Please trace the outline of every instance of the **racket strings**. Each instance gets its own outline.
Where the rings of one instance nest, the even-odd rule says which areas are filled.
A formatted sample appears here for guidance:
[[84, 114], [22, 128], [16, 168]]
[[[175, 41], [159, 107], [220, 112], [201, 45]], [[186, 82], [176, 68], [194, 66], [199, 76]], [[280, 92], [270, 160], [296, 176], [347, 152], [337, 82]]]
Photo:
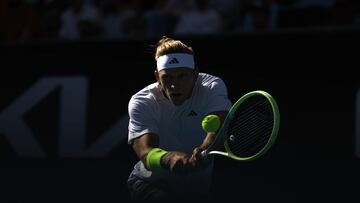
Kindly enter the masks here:
[[264, 126], [270, 126], [267, 124], [263, 122], [267, 122], [265, 120], [262, 122], [258, 122], [254, 121], [249, 125], [243, 127], [239, 126], [245, 130], [239, 132], [244, 135], [244, 137], [243, 141], [239, 140], [239, 142], [237, 142], [242, 144], [238, 146], [236, 150], [237, 150], [239, 154], [243, 154], [245, 156], [250, 156], [256, 153], [262, 149], [266, 144], [267, 139], [269, 138], [266, 136], [261, 136], [259, 135], [264, 135], [268, 132], [268, 128]]
[[[235, 136], [235, 140], [233, 137], [232, 142], [231, 151], [235, 152], [238, 156], [243, 156], [241, 157], [247, 156], [251, 156], [252, 154], [256, 154], [265, 145], [267, 140], [268, 140], [267, 137], [263, 136], [255, 137], [259, 134], [265, 134], [267, 130], [264, 128], [250, 128], [252, 129], [248, 130], [245, 129], [238, 132], [242, 135], [231, 133], [232, 136], [236, 135]], [[245, 132], [243, 131], [246, 130]]]
[[229, 125], [228, 138], [228, 142], [230, 150], [235, 156], [242, 157], [248, 157], [254, 155], [264, 148], [268, 141], [271, 135], [273, 124], [273, 114], [271, 105], [269, 101], [265, 98], [261, 96], [256, 96], [248, 99], [241, 104], [235, 113], [234, 118]]
[[[250, 126], [240, 127], [239, 134], [240, 135], [236, 134], [235, 135], [237, 138], [235, 143], [241, 143], [233, 147], [233, 151], [237, 151], [237, 154], [241, 154], [244, 156], [249, 156], [256, 153], [266, 144], [267, 138], [268, 137], [262, 136], [256, 137], [257, 135], [266, 133], [268, 129], [264, 128], [254, 127], [255, 126], [263, 125], [265, 124], [263, 123], [258, 122], [256, 123], [252, 123], [254, 126]], [[238, 136], [241, 135], [243, 136]]]

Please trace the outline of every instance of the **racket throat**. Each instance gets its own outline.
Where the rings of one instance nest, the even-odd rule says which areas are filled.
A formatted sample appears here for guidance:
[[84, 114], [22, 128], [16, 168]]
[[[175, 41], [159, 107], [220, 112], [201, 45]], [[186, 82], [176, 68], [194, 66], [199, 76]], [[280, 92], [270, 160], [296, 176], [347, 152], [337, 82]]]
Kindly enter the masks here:
[[216, 154], [225, 156], [229, 156], [230, 155], [226, 152], [218, 151], [211, 151], [206, 154]]
[[207, 159], [208, 158], [210, 154], [217, 154], [225, 156], [226, 156], [230, 155], [226, 152], [218, 151], [211, 151], [205, 150], [201, 152], [201, 156], [203, 159]]

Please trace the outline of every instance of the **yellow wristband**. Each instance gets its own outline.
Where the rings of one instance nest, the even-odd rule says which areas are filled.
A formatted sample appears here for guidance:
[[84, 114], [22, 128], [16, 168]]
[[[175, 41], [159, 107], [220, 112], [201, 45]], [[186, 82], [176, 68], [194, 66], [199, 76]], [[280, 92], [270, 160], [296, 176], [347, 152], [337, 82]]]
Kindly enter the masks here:
[[154, 171], [160, 171], [164, 170], [161, 165], [161, 158], [168, 152], [159, 148], [152, 148], [148, 153], [146, 159], [146, 164], [149, 170]]

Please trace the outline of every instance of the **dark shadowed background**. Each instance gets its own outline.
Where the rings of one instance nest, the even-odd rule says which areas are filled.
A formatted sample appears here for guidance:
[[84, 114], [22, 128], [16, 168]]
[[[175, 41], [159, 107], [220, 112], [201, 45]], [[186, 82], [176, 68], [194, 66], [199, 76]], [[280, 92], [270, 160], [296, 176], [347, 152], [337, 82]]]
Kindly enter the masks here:
[[[333, 18], [332, 7], [297, 7], [285, 0], [275, 29], [255, 30], [243, 30], [231, 20], [221, 31], [202, 34], [177, 35], [169, 31], [134, 37], [130, 35], [114, 38], [92, 36], [69, 40], [47, 37], [30, 37], [24, 34], [14, 39], [5, 37], [5, 18], [1, 18], [2, 26], [0, 49], [1, 56], [0, 89], [0, 168], [1, 202], [129, 202], [126, 180], [138, 158], [127, 143], [127, 105], [131, 95], [155, 80], [153, 73], [155, 66], [151, 45], [155, 44], [162, 34], [176, 37], [191, 45], [195, 51], [196, 63], [201, 71], [220, 76], [227, 84], [229, 96], [233, 102], [247, 92], [262, 89], [272, 94], [278, 102], [281, 115], [281, 123], [278, 139], [272, 149], [263, 157], [253, 162], [238, 162], [222, 157], [216, 157], [213, 190], [213, 200], [238, 198], [241, 202], [299, 202], [332, 200], [345, 201], [350, 198], [356, 198], [359, 177], [360, 160], [355, 154], [355, 106], [356, 94], [360, 86], [358, 52], [360, 36], [355, 17]], [[58, 7], [51, 7], [63, 12], [68, 4]], [[306, 18], [299, 18], [305, 13], [312, 14], [312, 19]], [[41, 15], [51, 10], [37, 10]], [[295, 18], [303, 21], [290, 21]]]

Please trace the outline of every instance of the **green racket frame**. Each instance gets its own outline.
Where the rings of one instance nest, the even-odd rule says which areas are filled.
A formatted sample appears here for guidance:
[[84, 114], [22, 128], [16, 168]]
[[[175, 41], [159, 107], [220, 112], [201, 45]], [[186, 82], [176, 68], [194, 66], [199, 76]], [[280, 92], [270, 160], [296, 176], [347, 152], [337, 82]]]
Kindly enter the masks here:
[[223, 136], [227, 135], [227, 130], [230, 122], [235, 115], [235, 112], [242, 103], [249, 98], [254, 96], [261, 95], [267, 98], [271, 105], [273, 112], [274, 119], [273, 127], [270, 138], [263, 148], [257, 153], [251, 156], [247, 157], [239, 157], [233, 154], [230, 149], [228, 143], [228, 136], [224, 142], [225, 151], [212, 151], [210, 146], [206, 154], [217, 154], [229, 157], [230, 158], [241, 161], [249, 161], [254, 160], [261, 156], [269, 150], [274, 143], [277, 138], [278, 133], [280, 124], [280, 115], [278, 106], [274, 98], [268, 93], [262, 90], [257, 90], [248, 93], [242, 96], [231, 108], [228, 114], [225, 119], [222, 127], [219, 131], [218, 138], [219, 139], [223, 140]]

